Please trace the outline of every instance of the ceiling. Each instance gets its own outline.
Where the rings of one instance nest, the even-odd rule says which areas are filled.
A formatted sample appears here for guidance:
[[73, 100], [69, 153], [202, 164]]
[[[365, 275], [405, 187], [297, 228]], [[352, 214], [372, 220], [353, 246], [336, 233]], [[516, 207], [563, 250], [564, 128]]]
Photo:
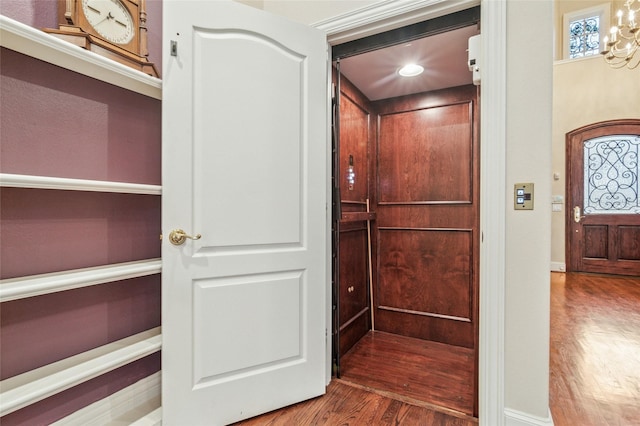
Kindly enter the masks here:
[[[472, 83], [472, 74], [467, 65], [468, 56], [467, 51], [469, 38], [479, 33], [477, 24], [443, 33], [346, 58], [340, 60], [340, 69], [343, 75], [362, 91], [369, 100], [376, 100], [464, 85]], [[397, 71], [408, 63], [415, 63], [424, 67], [424, 73], [414, 77], [401, 77]]]

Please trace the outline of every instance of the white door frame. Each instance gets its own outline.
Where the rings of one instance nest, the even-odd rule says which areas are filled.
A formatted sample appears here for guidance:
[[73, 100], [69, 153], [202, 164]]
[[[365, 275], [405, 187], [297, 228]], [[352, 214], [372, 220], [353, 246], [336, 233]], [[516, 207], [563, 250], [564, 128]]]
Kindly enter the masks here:
[[[505, 224], [506, 204], [504, 192], [495, 188], [506, 188], [506, 7], [507, 2], [487, 0], [455, 0], [444, 2], [437, 0], [383, 0], [370, 6], [313, 24], [317, 28], [326, 31], [329, 44], [335, 45], [451, 13], [481, 4], [482, 52], [481, 72], [482, 76], [481, 117], [480, 226], [481, 231], [479, 293], [479, 424], [500, 426], [505, 424], [504, 397], [505, 259]], [[490, 161], [492, 166], [484, 167]]]

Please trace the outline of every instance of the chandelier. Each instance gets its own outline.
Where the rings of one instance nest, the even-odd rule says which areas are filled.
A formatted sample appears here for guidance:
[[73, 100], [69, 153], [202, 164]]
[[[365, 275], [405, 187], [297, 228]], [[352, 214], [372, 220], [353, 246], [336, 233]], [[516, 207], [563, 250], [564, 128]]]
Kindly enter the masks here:
[[610, 30], [610, 37], [604, 37], [603, 42], [603, 50], [601, 53], [604, 57], [605, 61], [614, 68], [622, 68], [626, 66], [630, 69], [636, 68], [640, 63], [640, 54], [634, 57], [640, 46], [640, 27], [636, 19], [636, 14], [640, 12], [640, 0], [627, 0], [624, 4], [627, 10], [626, 22], [623, 22], [624, 14], [622, 10], [617, 11], [617, 25], [612, 26]]

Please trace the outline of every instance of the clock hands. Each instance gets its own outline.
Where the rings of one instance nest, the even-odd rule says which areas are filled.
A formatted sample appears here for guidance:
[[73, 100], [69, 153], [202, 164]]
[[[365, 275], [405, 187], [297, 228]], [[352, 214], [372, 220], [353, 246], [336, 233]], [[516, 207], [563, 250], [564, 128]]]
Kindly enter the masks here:
[[103, 23], [103, 22], [112, 20], [116, 23], [125, 28], [127, 27], [127, 25], [121, 21], [116, 18], [109, 12], [106, 17], [101, 20], [94, 25], [97, 26]]
[[133, 36], [133, 24], [131, 21], [129, 13], [119, 0], [82, 0], [85, 15], [91, 26], [97, 31], [99, 35], [110, 41], [121, 44], [125, 44], [131, 40]]
[[[112, 12], [108, 12], [107, 16], [95, 24], [94, 26], [97, 26], [103, 23], [112, 19], [115, 19], [111, 13]], [[118, 22], [117, 20], [116, 22]]]

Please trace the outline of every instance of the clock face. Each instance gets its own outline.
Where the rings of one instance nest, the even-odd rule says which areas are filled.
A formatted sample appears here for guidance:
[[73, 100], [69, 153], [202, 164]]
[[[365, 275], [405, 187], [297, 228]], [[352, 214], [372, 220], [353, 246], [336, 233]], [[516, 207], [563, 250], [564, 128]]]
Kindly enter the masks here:
[[125, 44], [131, 41], [134, 36], [134, 25], [132, 17], [126, 7], [118, 0], [82, 0], [82, 6], [83, 12], [87, 20], [96, 32], [109, 41], [119, 44]]

